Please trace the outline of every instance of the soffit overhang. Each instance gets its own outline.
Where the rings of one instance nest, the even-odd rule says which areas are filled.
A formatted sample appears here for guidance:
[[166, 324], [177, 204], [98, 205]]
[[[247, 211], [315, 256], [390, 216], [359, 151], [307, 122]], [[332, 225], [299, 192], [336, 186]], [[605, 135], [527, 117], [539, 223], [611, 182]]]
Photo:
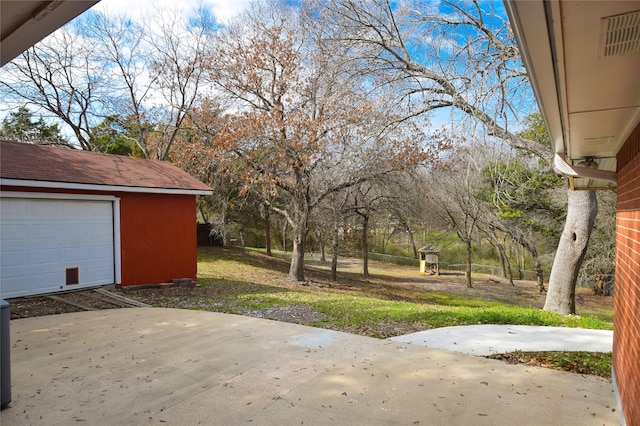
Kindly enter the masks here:
[[[570, 177], [570, 185], [576, 189], [592, 189], [615, 188], [616, 155], [640, 120], [640, 31], [640, 12], [640, 1], [578, 1], [506, 0], [505, 5], [541, 110], [547, 124], [556, 155], [556, 168]], [[621, 30], [617, 37], [629, 39], [622, 49], [605, 49], [611, 44], [612, 36], [607, 37], [607, 29], [621, 25], [629, 27]], [[586, 167], [590, 162], [591, 158], [598, 166]]]
[[77, 16], [96, 4], [100, 0], [60, 0], [46, 1], [24, 0], [1, 0], [0, 5], [0, 66], [4, 65], [35, 44]]

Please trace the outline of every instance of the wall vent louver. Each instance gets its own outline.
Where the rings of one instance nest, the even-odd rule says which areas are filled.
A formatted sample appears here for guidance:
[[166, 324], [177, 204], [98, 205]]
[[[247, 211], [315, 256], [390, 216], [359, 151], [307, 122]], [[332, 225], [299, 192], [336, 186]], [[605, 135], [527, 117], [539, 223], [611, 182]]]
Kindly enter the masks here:
[[586, 138], [585, 139], [585, 145], [588, 147], [599, 147], [611, 145], [614, 139], [614, 136], [608, 136], [604, 137]]
[[601, 19], [601, 46], [600, 53], [601, 57], [620, 56], [640, 51], [640, 11], [637, 11], [629, 13]]

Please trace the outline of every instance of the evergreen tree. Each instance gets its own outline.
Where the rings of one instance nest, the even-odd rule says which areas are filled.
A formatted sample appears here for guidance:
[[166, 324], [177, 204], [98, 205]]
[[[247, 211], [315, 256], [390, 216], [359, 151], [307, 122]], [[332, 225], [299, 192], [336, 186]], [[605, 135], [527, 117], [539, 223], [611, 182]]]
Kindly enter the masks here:
[[27, 143], [52, 145], [71, 146], [61, 133], [57, 124], [48, 125], [41, 116], [36, 120], [33, 113], [26, 106], [21, 106], [15, 111], [11, 112], [8, 116], [4, 118], [0, 130], [0, 137], [7, 140], [17, 141]]

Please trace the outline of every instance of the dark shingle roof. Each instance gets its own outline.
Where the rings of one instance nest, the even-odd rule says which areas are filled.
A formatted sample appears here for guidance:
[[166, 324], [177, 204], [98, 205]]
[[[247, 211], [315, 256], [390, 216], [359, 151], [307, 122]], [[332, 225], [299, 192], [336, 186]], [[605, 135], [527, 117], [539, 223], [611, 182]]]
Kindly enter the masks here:
[[38, 181], [137, 188], [147, 188], [212, 192], [211, 188], [177, 167], [167, 162], [113, 155], [52, 146], [37, 145], [0, 140], [0, 177], [4, 179]]

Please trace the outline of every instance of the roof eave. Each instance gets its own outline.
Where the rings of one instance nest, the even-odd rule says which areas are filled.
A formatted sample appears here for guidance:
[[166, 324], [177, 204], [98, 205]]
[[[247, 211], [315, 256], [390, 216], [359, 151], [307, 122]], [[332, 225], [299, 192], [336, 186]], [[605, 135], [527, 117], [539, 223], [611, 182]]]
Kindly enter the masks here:
[[0, 43], [0, 66], [4, 65], [30, 47], [96, 4], [100, 0], [67, 0], [41, 1], [32, 0], [19, 2], [3, 2], [1, 6], [2, 22], [6, 27], [2, 27], [2, 39]]
[[558, 55], [561, 54], [554, 45], [551, 34], [553, 34], [553, 20], [548, 15], [553, 7], [559, 7], [554, 2], [505, 0], [504, 4], [518, 44], [524, 64], [529, 76], [536, 100], [546, 123], [555, 153], [563, 157], [567, 151], [565, 140], [565, 112], [562, 107], [562, 98], [560, 72], [558, 68]]
[[214, 190], [171, 188], [135, 187], [122, 186], [89, 184], [62, 182], [13, 179], [8, 179], [4, 178], [0, 180], [0, 186], [9, 186], [31, 188], [56, 189], [69, 190], [81, 190], [107, 192], [151, 193], [160, 194], [189, 195], [211, 195]]

